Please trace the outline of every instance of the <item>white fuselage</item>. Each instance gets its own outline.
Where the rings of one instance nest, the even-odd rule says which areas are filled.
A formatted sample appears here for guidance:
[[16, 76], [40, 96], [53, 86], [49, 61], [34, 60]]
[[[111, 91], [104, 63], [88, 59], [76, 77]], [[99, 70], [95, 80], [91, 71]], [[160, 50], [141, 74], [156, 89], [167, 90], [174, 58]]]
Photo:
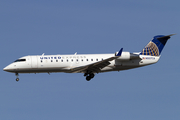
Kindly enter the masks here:
[[90, 81], [95, 75], [97, 73], [113, 71], [118, 71], [130, 69], [144, 66], [156, 63], [160, 59], [160, 55], [167, 41], [173, 34], [165, 36], [164, 35], [160, 35], [154, 36], [152, 40], [145, 46], [141, 52], [137, 53], [124, 52], [122, 47], [117, 53], [113, 54], [83, 54], [65, 55], [45, 55], [27, 56], [20, 58], [3, 69], [5, 71], [9, 72], [13, 72], [17, 76], [16, 81], [19, 81], [18, 74], [21, 73], [47, 73], [56, 72], [77, 73], [84, 73], [84, 77], [85, 76], [87, 81]]
[[[113, 56], [115, 55], [113, 54], [76, 54], [72, 55], [46, 55], [26, 56], [19, 59], [21, 61], [17, 61], [12, 63], [3, 69], [5, 70], [5, 71], [17, 73], [40, 73], [47, 72], [45, 73], [57, 72], [61, 72], [72, 73], [72, 69], [75, 68], [88, 65], [91, 64], [104, 60]], [[159, 60], [160, 56], [153, 56], [143, 55], [139, 55], [139, 58], [135, 59], [125, 58], [126, 59], [120, 58], [122, 59], [117, 59], [110, 61], [110, 64], [105, 67], [104, 67], [99, 71], [101, 72], [116, 71], [125, 70], [129, 69], [143, 66], [155, 63]], [[124, 51], [122, 54], [125, 53]]]

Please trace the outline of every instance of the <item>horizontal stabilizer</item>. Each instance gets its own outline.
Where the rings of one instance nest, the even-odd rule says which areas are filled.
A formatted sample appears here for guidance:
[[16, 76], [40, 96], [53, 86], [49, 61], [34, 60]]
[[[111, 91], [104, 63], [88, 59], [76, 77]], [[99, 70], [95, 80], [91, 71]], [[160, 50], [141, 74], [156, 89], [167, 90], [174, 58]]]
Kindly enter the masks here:
[[164, 46], [169, 38], [170, 40], [170, 36], [175, 35], [176, 34], [172, 34], [170, 35], [159, 37], [156, 38], [159, 40]]
[[158, 37], [157, 39], [162, 39], [160, 38], [164, 39], [162, 38], [168, 38], [169, 40], [170, 36], [177, 35], [175, 34], [169, 34], [171, 35], [167, 35], [162, 37]]

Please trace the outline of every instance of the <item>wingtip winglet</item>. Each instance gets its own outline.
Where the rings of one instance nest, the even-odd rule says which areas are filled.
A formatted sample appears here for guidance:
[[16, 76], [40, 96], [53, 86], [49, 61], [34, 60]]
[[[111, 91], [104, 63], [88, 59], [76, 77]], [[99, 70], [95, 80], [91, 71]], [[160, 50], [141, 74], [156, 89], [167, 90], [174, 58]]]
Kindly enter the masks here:
[[122, 47], [116, 56], [121, 56], [123, 49]]

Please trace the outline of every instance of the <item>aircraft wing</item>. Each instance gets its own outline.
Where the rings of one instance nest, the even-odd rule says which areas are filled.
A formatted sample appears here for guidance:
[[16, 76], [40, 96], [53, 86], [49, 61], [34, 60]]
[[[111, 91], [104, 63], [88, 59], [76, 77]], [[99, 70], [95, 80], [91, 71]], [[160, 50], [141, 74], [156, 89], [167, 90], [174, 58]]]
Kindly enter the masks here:
[[111, 61], [119, 57], [112, 57], [98, 62], [96, 62], [88, 65], [72, 68], [71, 71], [72, 73], [76, 73], [83, 72], [88, 70], [93, 72], [96, 73], [100, 72], [101, 69], [109, 65], [111, 63], [108, 61]]
[[109, 65], [112, 60], [116, 59], [121, 56], [121, 55], [123, 48], [121, 48], [121, 49], [116, 56], [105, 59], [101, 61], [97, 62], [87, 65], [73, 68], [71, 70], [72, 73], [78, 73], [82, 72], [91, 71], [95, 73], [99, 73], [101, 70], [103, 68]]

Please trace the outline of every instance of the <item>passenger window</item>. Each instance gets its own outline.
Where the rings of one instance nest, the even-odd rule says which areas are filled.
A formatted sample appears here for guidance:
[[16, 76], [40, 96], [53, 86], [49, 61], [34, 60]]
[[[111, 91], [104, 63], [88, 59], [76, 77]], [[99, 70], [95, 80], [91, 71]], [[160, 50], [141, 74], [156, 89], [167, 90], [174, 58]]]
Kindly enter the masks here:
[[55, 61], [58, 62], [58, 60]]
[[98, 59], [95, 60], [98, 61]]
[[88, 62], [88, 59], [87, 60]]
[[53, 60], [50, 61], [53, 62]]
[[93, 59], [90, 60], [93, 61]]
[[63, 62], [63, 60], [60, 61]]

